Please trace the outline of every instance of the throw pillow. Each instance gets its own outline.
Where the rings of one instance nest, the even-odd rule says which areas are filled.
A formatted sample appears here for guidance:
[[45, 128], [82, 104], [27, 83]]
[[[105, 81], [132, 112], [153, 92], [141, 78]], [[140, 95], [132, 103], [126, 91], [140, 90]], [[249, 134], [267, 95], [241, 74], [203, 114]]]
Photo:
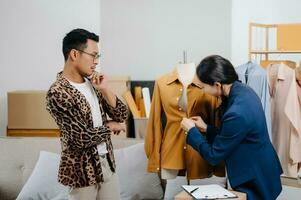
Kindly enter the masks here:
[[115, 155], [117, 168], [117, 173], [119, 177], [120, 185], [120, 195], [122, 200], [130, 200], [153, 199], [163, 199], [163, 190], [161, 186], [160, 177], [155, 173], [147, 173], [147, 160], [146, 156], [144, 152], [144, 143], [140, 143], [125, 148], [114, 150]]
[[44, 200], [63, 200], [68, 199], [68, 188], [58, 183], [57, 178], [58, 171], [60, 159], [60, 156], [57, 154], [49, 152], [41, 151], [39, 157], [39, 158], [31, 175], [22, 189], [17, 198], [17, 200], [37, 200], [35, 199]]

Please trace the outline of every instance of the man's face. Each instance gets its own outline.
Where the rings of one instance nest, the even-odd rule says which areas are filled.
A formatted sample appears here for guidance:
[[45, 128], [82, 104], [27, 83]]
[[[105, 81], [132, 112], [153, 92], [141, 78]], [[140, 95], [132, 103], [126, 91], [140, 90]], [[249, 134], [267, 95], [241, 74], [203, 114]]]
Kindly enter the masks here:
[[77, 60], [77, 68], [80, 74], [83, 76], [87, 77], [91, 75], [95, 70], [96, 66], [99, 62], [99, 56], [97, 59], [97, 55], [99, 55], [99, 51], [98, 47], [97, 42], [89, 39], [87, 41], [87, 46], [86, 48], [82, 50], [78, 50], [79, 54], [79, 56]]

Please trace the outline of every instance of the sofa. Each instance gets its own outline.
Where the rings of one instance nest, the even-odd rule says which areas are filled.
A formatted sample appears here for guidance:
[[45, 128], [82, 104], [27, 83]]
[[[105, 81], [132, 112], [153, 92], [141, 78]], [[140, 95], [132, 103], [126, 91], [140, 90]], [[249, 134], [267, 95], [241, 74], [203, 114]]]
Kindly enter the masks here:
[[[0, 137], [0, 200], [9, 200], [16, 199], [21, 190], [31, 175], [39, 158], [40, 153], [41, 151], [57, 153], [57, 156], [60, 152], [60, 145], [59, 138], [55, 138], [19, 137]], [[128, 168], [125, 172], [121, 171], [125, 169], [125, 164], [120, 163], [123, 157], [128, 157], [123, 159], [131, 159], [127, 152], [121, 151], [132, 146], [138, 146], [135, 151], [139, 151], [138, 157], [144, 154], [143, 151], [143, 140], [127, 139], [114, 139], [113, 140], [114, 151], [117, 163], [120, 167], [119, 169], [120, 173], [124, 173], [124, 176], [131, 173]], [[148, 180], [151, 175], [152, 180], [156, 180], [156, 188], [154, 192], [159, 193], [163, 196], [163, 191], [161, 187], [159, 177], [155, 174], [148, 174]], [[130, 179], [132, 177], [123, 178], [125, 177], [120, 177], [120, 181]], [[47, 177], [51, 175], [47, 172], [43, 176]], [[136, 166], [141, 166], [137, 160]], [[145, 159], [143, 168], [146, 166]], [[132, 156], [137, 158], [137, 154]], [[135, 154], [133, 151], [129, 154]], [[132, 197], [124, 199], [133, 199]], [[129, 190], [129, 187], [124, 189]], [[131, 149], [127, 150], [131, 152]], [[136, 171], [138, 169], [132, 169]], [[135, 198], [139, 200], [139, 197]]]
[[[60, 143], [59, 138], [53, 137], [0, 137], [0, 200], [7, 200], [18, 199], [22, 200], [33, 199], [42, 200], [46, 199], [57, 200], [62, 200], [67, 199], [66, 195], [53, 197], [44, 195], [45, 191], [53, 193], [59, 188], [61, 193], [67, 193], [65, 189], [56, 180], [57, 170], [59, 163]], [[186, 177], [178, 177], [172, 180], [168, 180], [165, 188], [165, 194], [163, 190], [162, 183], [157, 173], [150, 173], [146, 172], [147, 164], [147, 159], [144, 152], [143, 140], [112, 138], [114, 148], [114, 152], [117, 166], [117, 173], [119, 177], [121, 200], [157, 199], [172, 200], [174, 196], [182, 190], [181, 185], [187, 184]], [[207, 179], [203, 179], [199, 181], [192, 181], [191, 184], [200, 184], [217, 183], [221, 185], [225, 185], [225, 178], [213, 177]], [[40, 194], [28, 194], [28, 191], [33, 191]], [[44, 154], [44, 164], [41, 165], [42, 156]], [[37, 181], [37, 178], [39, 182], [32, 186], [32, 182]], [[48, 179], [52, 181], [51, 183], [47, 183]]]

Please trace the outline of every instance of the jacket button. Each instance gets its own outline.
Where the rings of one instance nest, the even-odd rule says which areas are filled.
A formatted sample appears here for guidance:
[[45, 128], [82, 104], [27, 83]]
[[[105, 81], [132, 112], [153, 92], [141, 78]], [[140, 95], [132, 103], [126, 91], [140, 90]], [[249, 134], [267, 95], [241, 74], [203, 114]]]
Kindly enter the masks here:
[[181, 109], [183, 108], [179, 107], [179, 111], [183, 110]]
[[188, 147], [184, 146], [184, 150], [186, 150], [186, 148]]
[[160, 170], [160, 168], [157, 168], [157, 170]]
[[180, 89], [181, 93], [183, 89], [181, 87]]

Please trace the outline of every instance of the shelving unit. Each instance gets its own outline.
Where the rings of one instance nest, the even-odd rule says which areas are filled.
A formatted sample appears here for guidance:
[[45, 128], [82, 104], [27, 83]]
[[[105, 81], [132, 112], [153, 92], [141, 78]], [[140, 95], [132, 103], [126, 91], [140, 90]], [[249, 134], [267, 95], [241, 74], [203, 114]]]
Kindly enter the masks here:
[[[249, 23], [249, 60], [251, 60], [253, 55], [264, 55], [264, 60], [269, 60], [269, 54], [301, 54], [301, 23], [291, 24], [267, 24]], [[259, 40], [261, 44], [261, 48], [255, 48], [254, 46]], [[275, 49], [271, 49], [271, 42], [275, 45]], [[255, 31], [256, 30], [262, 33], [258, 36]], [[274, 38], [270, 37], [274, 31]]]
[[[301, 54], [301, 23], [289, 24], [267, 24], [249, 23], [249, 60], [252, 60], [252, 56], [257, 55], [264, 55], [264, 60], [269, 61], [269, 55], [274, 54]], [[281, 180], [282, 184], [288, 186], [297, 188], [301, 188], [301, 177], [296, 178], [292, 177], [281, 176]], [[261, 45], [262, 45], [260, 49], [253, 47], [259, 39]], [[254, 34], [254, 29], [258, 29], [261, 34]], [[270, 48], [274, 45], [274, 49]], [[275, 33], [272, 38], [272, 33]], [[301, 61], [301, 55], [299, 59]]]

